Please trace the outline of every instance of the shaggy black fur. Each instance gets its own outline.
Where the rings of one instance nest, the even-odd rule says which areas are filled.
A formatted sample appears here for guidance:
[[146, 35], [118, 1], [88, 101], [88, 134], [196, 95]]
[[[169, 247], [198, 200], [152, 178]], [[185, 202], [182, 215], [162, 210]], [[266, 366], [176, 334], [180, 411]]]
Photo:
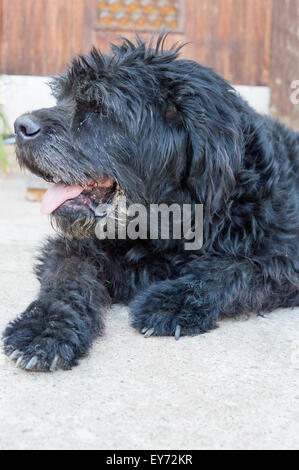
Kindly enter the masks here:
[[136, 45], [125, 39], [121, 46], [112, 45], [112, 55], [106, 56], [93, 49], [88, 57], [81, 57], [74, 61], [68, 72], [54, 81], [53, 88], [58, 104], [54, 108], [35, 111], [29, 115], [41, 128], [35, 138], [25, 139], [17, 125], [17, 150], [20, 163], [47, 180], [59, 179], [66, 183], [86, 185], [88, 176], [98, 182], [104, 177], [116, 179], [129, 201], [144, 203], [204, 203], [204, 244], [200, 251], [184, 251], [184, 240], [98, 240], [94, 235], [94, 226], [97, 219], [93, 210], [65, 203], [54, 212], [53, 219], [63, 234], [48, 241], [42, 251], [37, 269], [41, 287], [38, 299], [4, 331], [5, 352], [24, 369], [47, 370], [72, 367], [88, 350], [94, 337], [103, 333], [103, 309], [111, 303], [119, 301], [129, 303], [133, 328], [147, 335], [195, 335], [215, 328], [218, 316], [234, 316], [245, 313], [270, 311], [278, 307], [299, 306], [298, 274], [299, 270], [298, 236], [299, 230], [299, 134], [268, 118], [257, 114], [234, 90], [226, 81], [211, 70], [191, 61], [178, 59], [179, 48], [163, 51], [164, 36], [160, 36], [155, 44], [146, 45], [138, 38]]

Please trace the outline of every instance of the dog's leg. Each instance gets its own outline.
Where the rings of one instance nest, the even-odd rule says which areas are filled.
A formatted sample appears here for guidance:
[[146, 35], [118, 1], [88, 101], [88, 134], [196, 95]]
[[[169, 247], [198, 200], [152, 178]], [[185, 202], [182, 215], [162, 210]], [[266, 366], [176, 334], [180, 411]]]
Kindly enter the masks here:
[[98, 277], [98, 270], [95, 265], [91, 254], [88, 258], [88, 246], [84, 247], [84, 242], [77, 245], [62, 239], [51, 240], [44, 249], [40, 259], [41, 263], [37, 268], [37, 274], [42, 286], [37, 300], [30, 304], [24, 313], [8, 325], [4, 333], [4, 351], [12, 360], [16, 360], [19, 367], [28, 370], [37, 370], [46, 371], [60, 368], [67, 369], [77, 364], [78, 359], [86, 354], [91, 345], [93, 338], [103, 332], [104, 325], [101, 311], [103, 307], [108, 304], [110, 299], [106, 288]]
[[[184, 267], [179, 278], [155, 283], [141, 294], [136, 297], [131, 304], [131, 310], [132, 326], [141, 332], [145, 332], [145, 337], [152, 335], [172, 335], [178, 339], [180, 335], [194, 335], [203, 333], [216, 327], [216, 323], [219, 316], [236, 316], [241, 314], [253, 312], [270, 311], [278, 307], [299, 305], [298, 273], [291, 268], [287, 271], [289, 276], [293, 273], [293, 282], [281, 275], [281, 279], [277, 281], [278, 265], [260, 267], [248, 261], [231, 258], [221, 258], [213, 257], [195, 261]], [[285, 272], [286, 266], [281, 264], [281, 273]]]

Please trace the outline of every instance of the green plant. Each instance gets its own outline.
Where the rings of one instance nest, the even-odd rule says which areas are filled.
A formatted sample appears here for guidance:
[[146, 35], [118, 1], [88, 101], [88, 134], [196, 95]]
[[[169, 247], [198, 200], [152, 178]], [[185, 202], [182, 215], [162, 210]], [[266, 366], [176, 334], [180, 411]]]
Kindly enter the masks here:
[[0, 123], [2, 123], [2, 133], [0, 133], [0, 157], [3, 166], [4, 172], [7, 172], [8, 168], [7, 156], [6, 154], [4, 145], [3, 141], [3, 137], [8, 134], [9, 134], [9, 128], [7, 120], [3, 111], [3, 108], [1, 104], [0, 106]]

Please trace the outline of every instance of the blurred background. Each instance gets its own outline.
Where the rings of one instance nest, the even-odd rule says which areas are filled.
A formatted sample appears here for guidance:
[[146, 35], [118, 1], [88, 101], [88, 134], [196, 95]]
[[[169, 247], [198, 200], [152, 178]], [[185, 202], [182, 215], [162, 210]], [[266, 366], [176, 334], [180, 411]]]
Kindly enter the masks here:
[[[74, 370], [53, 375], [24, 373], [0, 353], [0, 396], [1, 402], [0, 449], [229, 449], [299, 449], [298, 387], [299, 357], [298, 328], [299, 309], [278, 310], [269, 316], [253, 316], [247, 320], [226, 320], [212, 334], [175, 341], [165, 337], [146, 340], [129, 327], [128, 310], [118, 305], [107, 316], [106, 336], [95, 342], [90, 355]], [[246, 99], [260, 112], [270, 114], [299, 131], [299, 0], [0, 0], [0, 202], [1, 280], [0, 331], [35, 298], [39, 286], [31, 271], [37, 247], [53, 231], [47, 217], [40, 215], [38, 204], [27, 201], [40, 201], [46, 184], [32, 175], [22, 175], [16, 163], [12, 134], [14, 120], [19, 114], [55, 103], [46, 84], [50, 75], [63, 72], [72, 57], [79, 53], [87, 53], [93, 44], [107, 52], [110, 42], [123, 35], [133, 40], [136, 31], [146, 38], [162, 28], [170, 31], [167, 43], [188, 42], [181, 55], [213, 68], [231, 82]]]
[[135, 30], [147, 38], [154, 31], [164, 28], [170, 31], [168, 43], [179, 41], [191, 43], [182, 51], [184, 56], [214, 68], [231, 82], [237, 85], [256, 86], [266, 86], [271, 88], [271, 114], [289, 124], [298, 127], [299, 107], [290, 103], [291, 84], [295, 79], [299, 80], [299, 0], [113, 0], [0, 0], [0, 69], [2, 74], [44, 76], [62, 72], [71, 58], [78, 53], [87, 53], [93, 44], [105, 51], [109, 49], [109, 41], [115, 41], [121, 34], [133, 39]]
[[299, 0], [9, 0], [0, 0], [0, 118], [0, 124], [6, 117], [6, 125], [2, 126], [2, 134], [12, 133], [13, 123], [18, 115], [26, 111], [54, 104], [46, 84], [49, 75], [63, 72], [72, 57], [80, 53], [87, 53], [93, 44], [107, 53], [110, 41], [117, 41], [121, 35], [133, 40], [136, 32], [146, 39], [154, 32], [164, 29], [169, 31], [168, 46], [177, 41], [189, 43], [182, 51], [183, 57], [195, 60], [214, 69], [237, 87], [238, 91], [260, 112], [267, 113], [294, 128], [299, 130]]

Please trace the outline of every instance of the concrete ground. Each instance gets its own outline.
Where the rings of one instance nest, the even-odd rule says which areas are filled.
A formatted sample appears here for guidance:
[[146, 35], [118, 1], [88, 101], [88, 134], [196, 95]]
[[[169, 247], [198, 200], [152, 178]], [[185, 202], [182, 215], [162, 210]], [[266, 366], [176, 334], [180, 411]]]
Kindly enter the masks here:
[[[27, 373], [19, 369], [0, 352], [0, 449], [204, 449], [299, 449], [299, 392], [298, 388], [299, 364], [299, 310], [279, 310], [263, 318], [253, 316], [247, 320], [222, 321], [219, 329], [208, 334], [192, 338], [182, 338], [177, 342], [170, 338], [153, 338], [145, 339], [129, 326], [127, 309], [120, 306], [107, 313], [107, 325], [105, 338], [96, 341], [90, 355], [71, 371], [50, 373]], [[36, 248], [50, 230], [48, 219], [39, 215], [39, 204], [25, 202], [25, 180], [19, 177], [0, 180], [0, 208], [1, 280], [0, 329], [26, 307], [36, 294], [38, 286], [32, 274], [32, 263]]]

